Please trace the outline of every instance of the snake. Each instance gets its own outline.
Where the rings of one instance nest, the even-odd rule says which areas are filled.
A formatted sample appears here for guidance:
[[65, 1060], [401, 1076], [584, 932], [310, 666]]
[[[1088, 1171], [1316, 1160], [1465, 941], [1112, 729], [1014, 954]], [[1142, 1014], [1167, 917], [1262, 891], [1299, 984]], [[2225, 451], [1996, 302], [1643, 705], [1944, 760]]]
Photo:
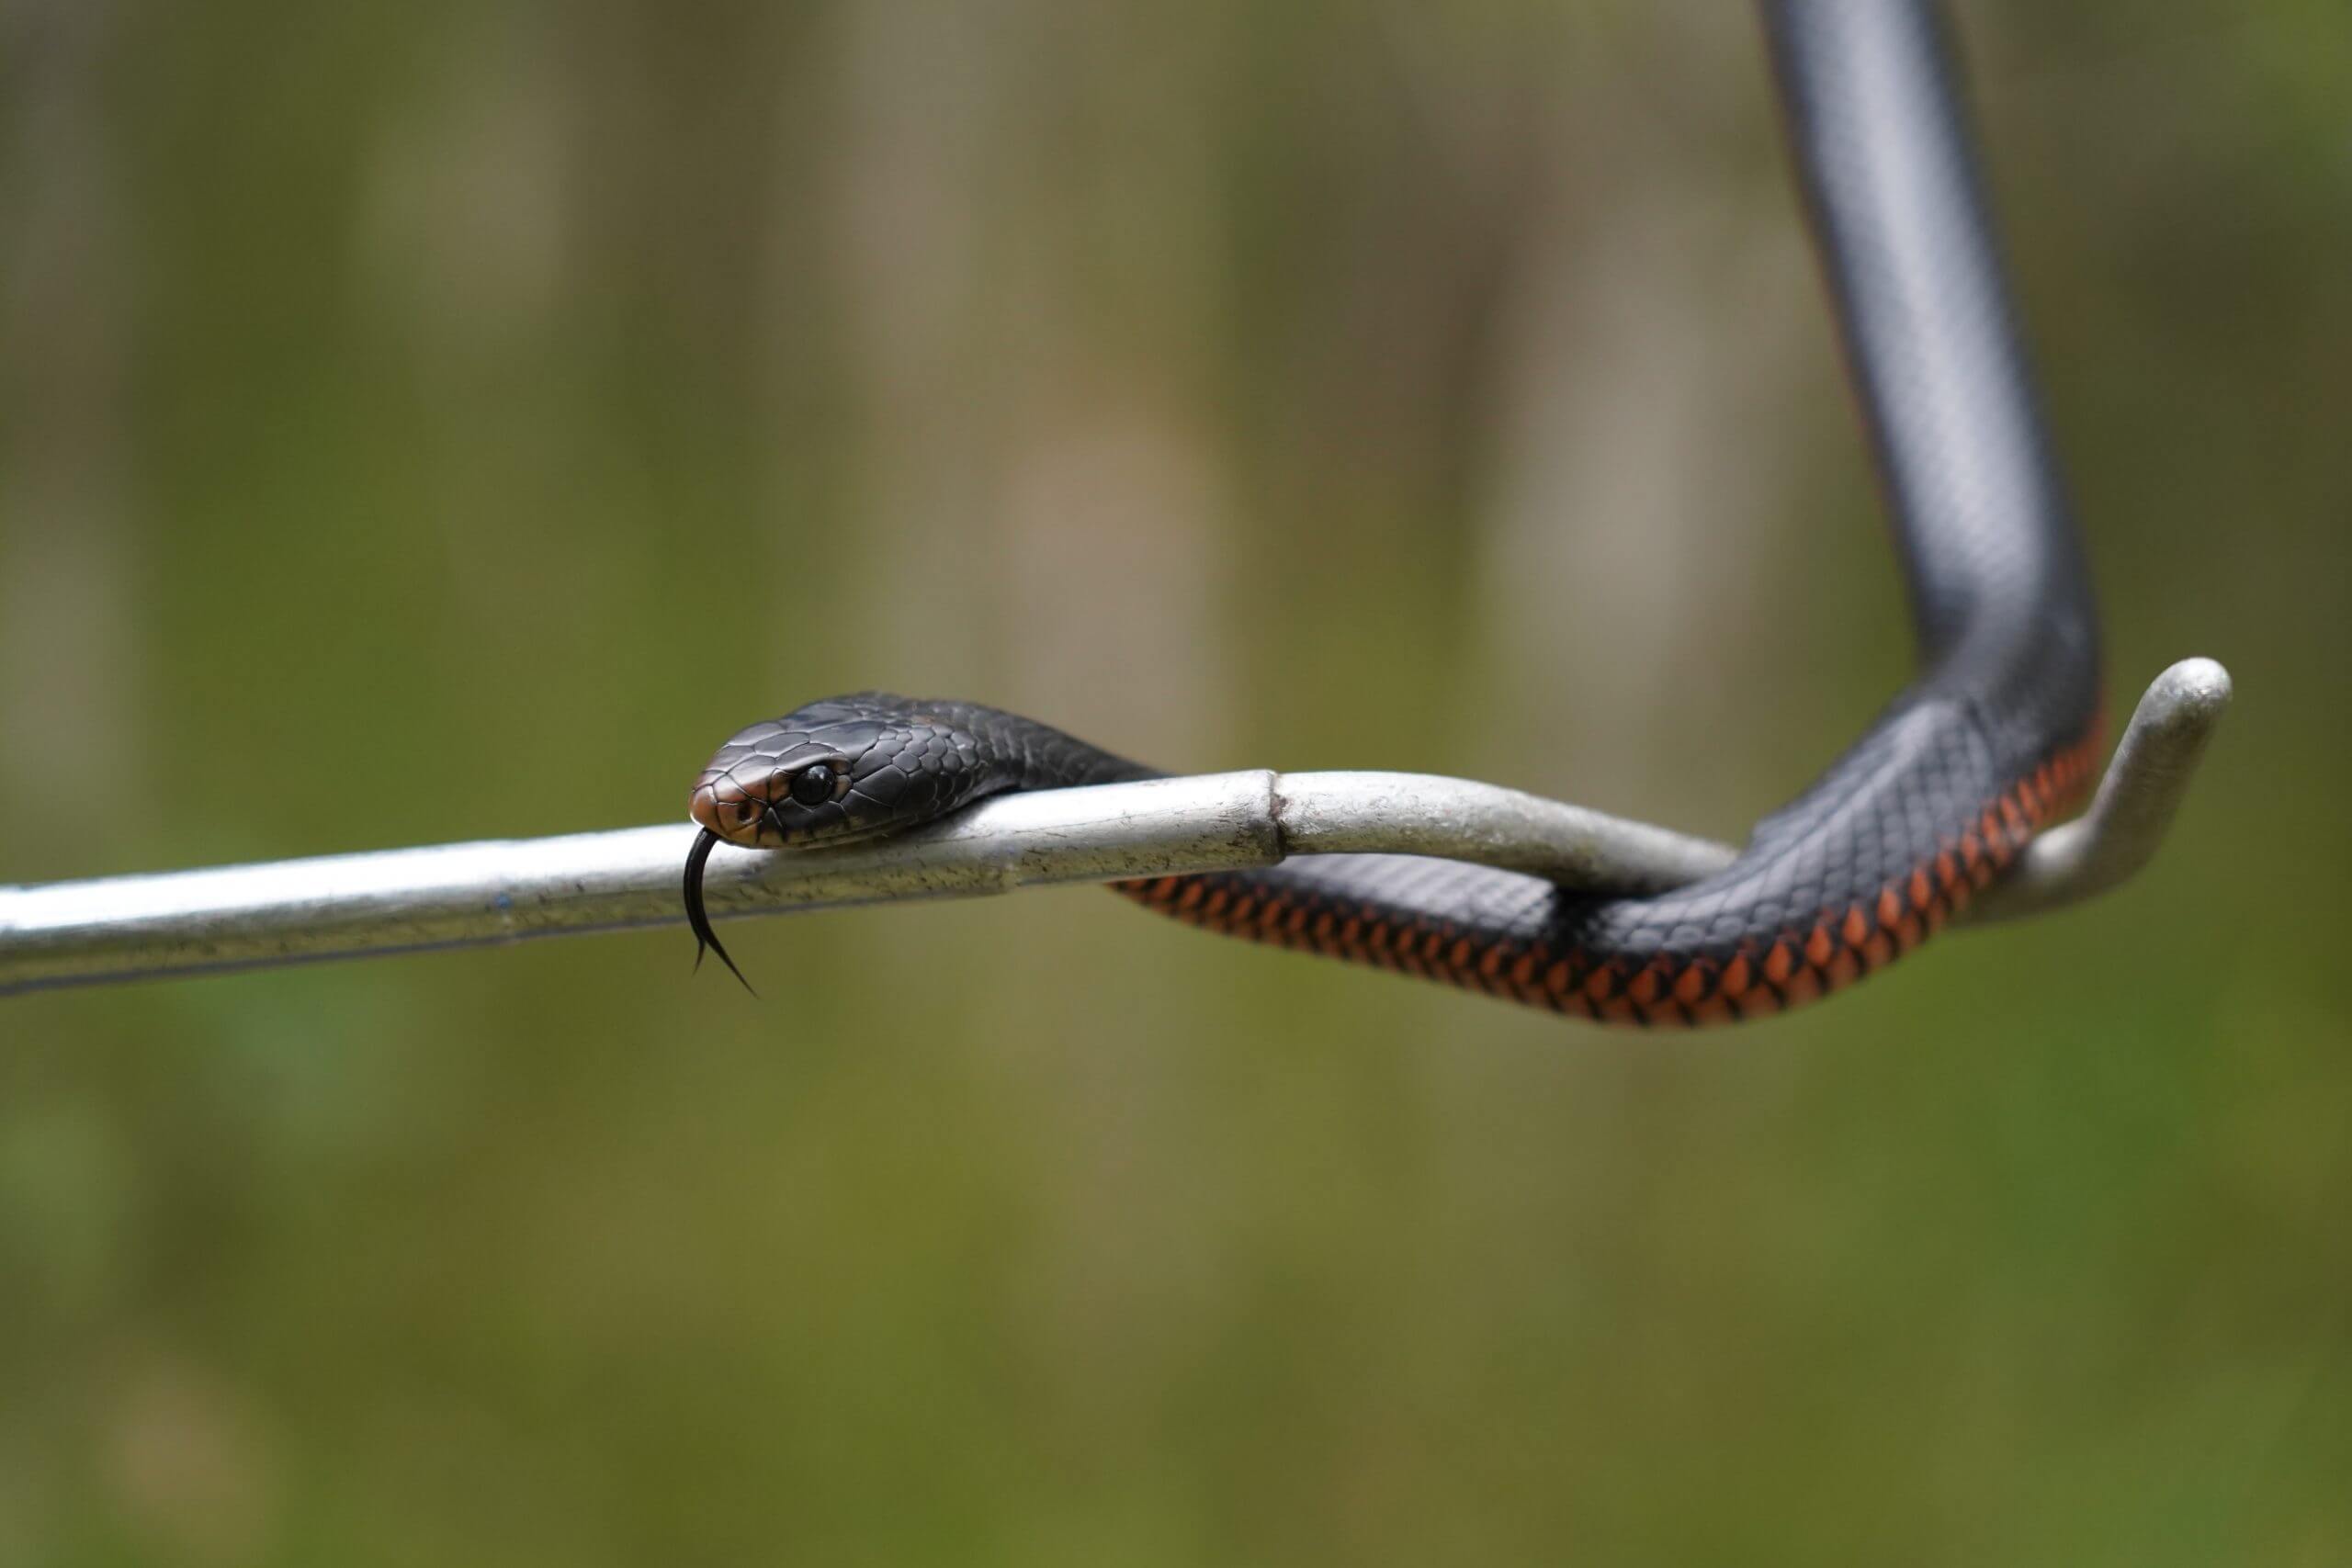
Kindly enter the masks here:
[[[1261, 869], [1160, 876], [1112, 884], [1125, 897], [1193, 927], [1444, 983], [1564, 1015], [1630, 1026], [1695, 1026], [1770, 1016], [1839, 990], [1910, 953], [2011, 865], [2036, 832], [2080, 805], [2094, 779], [2102, 734], [2097, 612], [2084, 551], [2050, 449], [2006, 285], [1943, 17], [1925, 0], [1769, 0], [1764, 26], [1791, 147], [1907, 589], [1917, 654], [1914, 674], [1813, 784], [1759, 821], [1730, 865], [1682, 888], [1634, 897], [1567, 888], [1525, 874], [1416, 855], [1305, 856]], [[999, 792], [1087, 786], [1163, 775], [1042, 722], [977, 703], [867, 692], [821, 700], [744, 728], [723, 743], [693, 784], [685, 897], [694, 934], [741, 978], [702, 908], [701, 868], [716, 843], [786, 851], [900, 831]]]

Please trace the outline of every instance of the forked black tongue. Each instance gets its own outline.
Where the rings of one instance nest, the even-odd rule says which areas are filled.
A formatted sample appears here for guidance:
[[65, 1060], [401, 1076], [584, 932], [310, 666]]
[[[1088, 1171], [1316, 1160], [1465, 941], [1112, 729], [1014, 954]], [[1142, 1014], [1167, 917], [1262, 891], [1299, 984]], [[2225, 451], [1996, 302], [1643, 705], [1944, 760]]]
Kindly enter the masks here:
[[705, 908], [702, 887], [704, 867], [711, 849], [720, 840], [718, 835], [706, 828], [700, 831], [685, 861], [684, 883], [684, 897], [688, 922], [698, 942], [695, 964], [697, 973], [706, 949], [716, 953], [746, 991], [756, 998], [757, 994], [731, 959], [712, 927]]

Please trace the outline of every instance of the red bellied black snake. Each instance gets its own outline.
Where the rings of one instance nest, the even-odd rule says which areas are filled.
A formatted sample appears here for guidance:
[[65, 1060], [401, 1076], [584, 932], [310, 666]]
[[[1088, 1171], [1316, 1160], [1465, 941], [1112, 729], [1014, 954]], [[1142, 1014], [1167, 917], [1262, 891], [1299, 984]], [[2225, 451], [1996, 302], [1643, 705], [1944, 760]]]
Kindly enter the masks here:
[[[1614, 1022], [1690, 1025], [1778, 1013], [1877, 970], [1919, 943], [2012, 862], [2033, 833], [2080, 801], [2093, 777], [2099, 728], [2098, 636], [2091, 586], [2038, 417], [1938, 13], [1921, 0], [1772, 0], [1764, 9], [1791, 138], [1894, 525], [1920, 648], [1919, 674], [1811, 788], [1759, 823], [1743, 854], [1722, 873], [1664, 896], [1627, 898], [1577, 893], [1524, 874], [1423, 857], [1316, 856], [1264, 870], [1165, 877], [1117, 886], [1145, 906], [1210, 930], [1433, 978], [1554, 1010]], [[972, 704], [867, 694], [819, 702], [741, 730], [719, 749], [694, 787], [691, 815], [703, 827], [686, 867], [688, 910], [699, 941], [725, 956], [700, 905], [700, 869], [717, 840], [761, 848], [828, 842], [922, 822], [990, 793], [1145, 779], [1157, 773], [1030, 719]]]

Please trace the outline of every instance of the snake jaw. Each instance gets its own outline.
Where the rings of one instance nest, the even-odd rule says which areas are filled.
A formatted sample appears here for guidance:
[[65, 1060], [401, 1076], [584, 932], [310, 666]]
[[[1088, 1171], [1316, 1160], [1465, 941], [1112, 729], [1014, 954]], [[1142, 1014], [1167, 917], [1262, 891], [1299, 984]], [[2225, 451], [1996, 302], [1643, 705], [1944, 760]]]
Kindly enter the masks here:
[[706, 827], [698, 833], [685, 862], [683, 894], [688, 920], [698, 944], [694, 966], [697, 972], [706, 950], [715, 953], [747, 991], [756, 998], [757, 994], [725, 949], [709, 920], [704, 902], [702, 886], [705, 864], [712, 849], [720, 841], [719, 836]]

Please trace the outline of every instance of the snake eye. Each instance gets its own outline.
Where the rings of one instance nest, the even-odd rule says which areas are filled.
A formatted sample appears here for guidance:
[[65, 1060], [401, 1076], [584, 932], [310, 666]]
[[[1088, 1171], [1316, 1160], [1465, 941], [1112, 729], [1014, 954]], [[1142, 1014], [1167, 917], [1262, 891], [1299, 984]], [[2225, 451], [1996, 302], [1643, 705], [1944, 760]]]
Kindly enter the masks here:
[[803, 807], [812, 808], [827, 803], [835, 797], [835, 773], [831, 764], [820, 761], [804, 768], [792, 778], [789, 790], [795, 801]]

